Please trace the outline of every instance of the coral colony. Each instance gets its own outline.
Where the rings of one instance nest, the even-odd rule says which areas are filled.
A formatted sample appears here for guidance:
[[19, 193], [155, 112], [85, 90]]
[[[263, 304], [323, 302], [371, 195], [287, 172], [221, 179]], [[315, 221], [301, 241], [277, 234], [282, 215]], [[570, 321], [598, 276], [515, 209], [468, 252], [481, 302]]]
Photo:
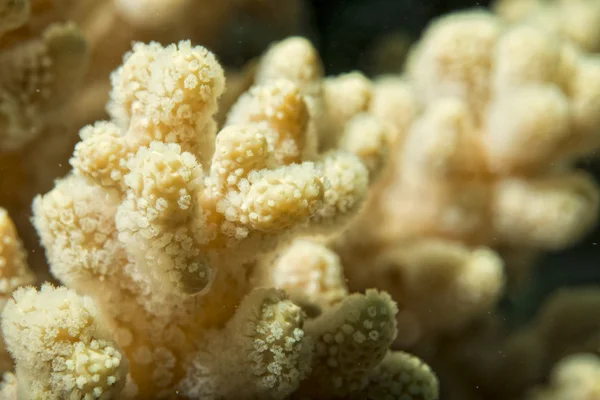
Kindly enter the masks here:
[[[574, 167], [576, 161], [594, 154], [600, 147], [600, 34], [600, 5], [592, 1], [500, 1], [491, 12], [475, 9], [435, 19], [411, 50], [403, 73], [370, 79], [357, 71], [326, 78], [319, 54], [308, 40], [293, 36], [273, 44], [241, 76], [229, 75], [210, 50], [177, 37], [168, 46], [152, 40], [152, 28], [174, 25], [198, 0], [183, 2], [104, 0], [80, 8], [102, 7], [109, 21], [128, 21], [127, 40], [149, 36], [149, 40], [135, 42], [110, 76], [110, 88], [96, 82], [103, 47], [85, 12], [75, 13], [69, 1], [0, 0], [0, 201], [12, 213], [31, 204], [31, 191], [42, 192], [33, 199], [32, 231], [44, 249], [28, 257], [31, 240], [22, 241], [8, 211], [0, 207], [0, 299], [2, 338], [0, 349], [0, 400], [157, 399], [333, 399], [404, 400], [471, 399], [584, 400], [600, 398], [600, 289], [570, 289], [556, 293], [528, 325], [510, 332], [494, 309], [500, 297], [521, 284], [539, 254], [572, 246], [594, 227], [600, 203], [600, 190], [592, 178]], [[35, 171], [57, 159], [51, 150], [78, 120], [76, 102], [100, 91], [99, 99], [107, 98], [107, 117], [82, 127], [65, 172], [26, 173], [24, 160], [35, 156]], [[195, 22], [185, 19], [179, 32], [193, 39]], [[212, 11], [225, 19], [234, 3], [226, 1]], [[75, 22], [60, 22], [67, 13]]]

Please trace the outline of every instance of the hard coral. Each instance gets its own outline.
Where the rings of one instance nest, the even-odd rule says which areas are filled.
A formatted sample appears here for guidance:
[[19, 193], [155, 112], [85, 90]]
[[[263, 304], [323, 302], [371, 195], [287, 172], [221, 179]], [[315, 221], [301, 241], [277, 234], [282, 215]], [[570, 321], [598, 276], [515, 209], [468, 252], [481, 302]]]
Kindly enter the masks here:
[[[34, 195], [50, 188], [54, 179], [65, 171], [62, 167], [61, 160], [67, 161], [73, 141], [70, 135], [71, 121], [67, 116], [71, 99], [81, 83], [86, 72], [89, 53], [87, 43], [79, 29], [72, 22], [60, 22], [53, 11], [62, 4], [42, 5], [40, 1], [11, 1], [0, 1], [0, 169], [2, 173], [0, 179], [1, 205], [9, 210], [28, 249], [35, 249], [38, 241], [29, 222], [30, 202]], [[43, 273], [46, 269], [44, 260], [36, 255], [43, 253], [39, 251], [32, 256], [31, 264], [35, 271]]]
[[562, 399], [585, 400], [591, 400], [600, 398], [600, 361], [597, 355], [584, 353], [569, 356], [557, 363], [552, 372], [550, 384], [546, 387], [537, 388], [530, 394], [528, 398], [534, 400], [558, 400]]
[[21, 288], [14, 293], [13, 298], [6, 306], [2, 321], [2, 329], [7, 347], [16, 362], [17, 385], [19, 398], [38, 399], [57, 399], [68, 398], [91, 399], [113, 399], [124, 387], [127, 368], [126, 360], [123, 360], [121, 351], [112, 340], [109, 332], [102, 321], [98, 310], [91, 299], [78, 296], [75, 291], [64, 288], [55, 288], [46, 283], [39, 292], [32, 288]]
[[[373, 101], [392, 128], [394, 146], [389, 164], [370, 195], [364, 212], [338, 243], [337, 248], [346, 267], [351, 290], [375, 286], [389, 289], [412, 326], [423, 335], [456, 327], [494, 304], [501, 293], [504, 279], [502, 262], [491, 250], [509, 254], [534, 254], [539, 251], [564, 249], [582, 238], [594, 225], [600, 202], [599, 189], [590, 176], [574, 168], [574, 161], [593, 154], [600, 146], [599, 124], [600, 106], [600, 65], [597, 58], [532, 25], [507, 25], [492, 13], [476, 10], [444, 16], [433, 22], [413, 51], [403, 78], [388, 78], [382, 83], [389, 88], [378, 92], [396, 106], [396, 116], [375, 97]], [[440, 296], [432, 296], [430, 291], [418, 291], [412, 282], [426, 270], [436, 271], [437, 278], [447, 273]], [[459, 307], [449, 307], [446, 294], [463, 293], [449, 298], [465, 300]], [[448, 310], [442, 319], [432, 309]], [[447, 256], [434, 257], [437, 252]]]
[[[17, 234], [15, 227], [6, 210], [0, 207], [0, 310], [4, 309], [12, 294], [18, 287], [32, 284], [36, 279], [29, 269], [26, 254], [21, 241]], [[12, 368], [12, 361], [4, 346], [4, 341], [0, 341], [0, 373], [4, 373]]]
[[494, 3], [495, 12], [502, 18], [510, 23], [521, 22], [535, 25], [552, 33], [558, 34], [568, 39], [586, 51], [595, 52], [600, 51], [600, 4], [594, 0], [499, 0]]
[[[324, 132], [344, 136], [331, 128], [331, 117], [323, 97], [320, 59], [308, 41], [293, 38], [270, 49], [257, 69], [255, 85], [234, 105], [219, 135], [213, 117], [225, 85], [223, 72], [212, 53], [184, 42], [166, 47], [156, 44], [136, 44], [112, 77], [113, 89], [108, 109], [113, 119], [84, 128], [71, 160], [73, 171], [45, 195], [34, 200], [34, 223], [40, 234], [54, 275], [69, 287], [92, 297], [106, 319], [109, 337], [85, 334], [84, 348], [100, 338], [130, 361], [127, 385], [121, 396], [143, 398], [262, 398], [313, 397], [339, 399], [379, 385], [374, 373], [396, 335], [395, 306], [388, 295], [374, 290], [348, 296], [339, 284], [340, 294], [311, 318], [281, 290], [270, 288], [273, 253], [298, 235], [336, 234], [361, 207], [369, 181], [369, 171], [358, 156], [331, 145], [320, 151]], [[57, 366], [31, 364], [26, 356], [31, 350], [13, 334], [20, 308], [7, 308], [3, 327], [17, 364], [17, 389], [20, 395], [34, 389], [63, 394], [67, 387], [53, 384]], [[50, 298], [47, 305], [36, 305], [45, 296], [70, 298], [72, 292], [47, 287], [39, 294], [29, 288], [16, 296], [16, 305], [27, 299], [36, 307], [52, 310], [57, 306]], [[429, 370], [423, 375], [415, 363], [415, 388], [425, 380], [432, 388], [425, 398], [434, 399], [437, 382]], [[34, 317], [18, 329], [37, 329], [39, 322]], [[39, 386], [24, 387], [36, 369]], [[298, 51], [307, 57], [286, 59], [287, 51]], [[398, 390], [393, 373], [384, 384]], [[56, 355], [52, 347], [40, 351], [50, 358]], [[47, 338], [61, 349], [59, 336]], [[89, 387], [72, 387], [69, 396]]]

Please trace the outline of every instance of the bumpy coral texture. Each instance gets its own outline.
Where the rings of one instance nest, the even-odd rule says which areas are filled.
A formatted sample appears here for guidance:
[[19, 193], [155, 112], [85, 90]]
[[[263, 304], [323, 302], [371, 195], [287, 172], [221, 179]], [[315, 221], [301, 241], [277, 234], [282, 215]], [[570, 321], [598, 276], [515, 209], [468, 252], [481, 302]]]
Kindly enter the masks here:
[[[337, 247], [346, 268], [351, 290], [372, 286], [389, 289], [399, 305], [407, 329], [416, 329], [415, 337], [455, 328], [494, 305], [502, 292], [504, 281], [502, 262], [494, 251], [509, 255], [563, 249], [577, 242], [594, 226], [600, 203], [599, 188], [590, 176], [574, 167], [576, 160], [593, 155], [600, 146], [600, 64], [596, 57], [534, 25], [508, 25], [490, 12], [475, 10], [441, 17], [430, 25], [411, 53], [404, 76], [382, 82], [388, 89], [375, 91], [371, 101], [391, 129], [394, 146], [388, 163], [370, 195], [364, 212], [339, 242]], [[437, 280], [417, 279], [428, 275], [427, 270], [445, 272], [432, 274]], [[441, 289], [432, 294], [419, 281]], [[440, 319], [430, 309], [444, 310]], [[395, 118], [390, 105], [395, 103]]]
[[478, 244], [489, 244], [495, 241], [515, 246], [548, 249], [564, 248], [578, 239], [592, 226], [598, 207], [598, 190], [591, 178], [569, 166], [574, 158], [591, 154], [600, 144], [598, 132], [600, 65], [597, 60], [531, 26], [506, 27], [492, 15], [481, 12], [466, 12], [445, 17], [433, 23], [415, 50], [408, 71], [426, 109], [413, 125], [401, 151], [397, 182], [386, 191], [397, 200], [388, 202], [388, 210], [405, 222], [403, 229], [414, 226], [419, 234], [434, 234]]
[[45, 283], [39, 292], [30, 287], [18, 289], [14, 294], [14, 299], [8, 303], [3, 312], [2, 329], [7, 347], [16, 363], [18, 398], [39, 399], [79, 398], [84, 399], [112, 399], [119, 393], [125, 384], [127, 365], [120, 350], [110, 337], [98, 311], [91, 299], [78, 296], [73, 290], [57, 288]]
[[439, 386], [434, 374], [429, 367], [417, 358], [409, 354], [397, 351], [388, 353], [380, 365], [371, 373], [370, 382], [366, 388], [358, 395], [352, 398], [371, 400], [395, 399], [418, 400], [430, 400], [437, 399], [439, 395]]
[[[24, 248], [13, 223], [5, 209], [0, 208], [0, 311], [4, 308], [14, 290], [21, 286], [29, 285], [35, 282], [35, 278], [27, 264], [27, 257]], [[4, 345], [4, 341], [0, 341], [0, 372], [4, 373], [12, 368], [12, 361]]]
[[[333, 118], [322, 92], [323, 79], [318, 55], [308, 41], [294, 37], [269, 49], [258, 67], [254, 86], [237, 101], [218, 135], [213, 116], [225, 85], [223, 72], [212, 53], [186, 42], [163, 47], [156, 43], [136, 44], [112, 77], [113, 89], [108, 109], [113, 119], [84, 128], [71, 160], [73, 171], [34, 203], [34, 219], [55, 276], [69, 287], [90, 295], [106, 316], [111, 334], [129, 361], [129, 377], [123, 397], [162, 398], [176, 394], [184, 398], [285, 398], [296, 393], [326, 398], [340, 398], [367, 385], [369, 373], [381, 362], [395, 335], [395, 306], [387, 294], [374, 291], [346, 297], [344, 286], [332, 280], [322, 288], [326, 307], [309, 319], [301, 305], [297, 305], [282, 291], [256, 287], [272, 281], [269, 266], [273, 253], [298, 235], [331, 235], [337, 233], [361, 207], [369, 182], [370, 171], [360, 159], [369, 151], [348, 152], [334, 146], [319, 151], [322, 136], [332, 131]], [[317, 370], [327, 364], [327, 377]], [[382, 163], [371, 155], [375, 165]], [[349, 118], [359, 111], [344, 114]]]
[[520, 22], [535, 25], [552, 33], [560, 35], [568, 39], [586, 51], [595, 52], [600, 51], [600, 4], [594, 0], [499, 0], [494, 3], [494, 10], [501, 17], [509, 22], [514, 23]]

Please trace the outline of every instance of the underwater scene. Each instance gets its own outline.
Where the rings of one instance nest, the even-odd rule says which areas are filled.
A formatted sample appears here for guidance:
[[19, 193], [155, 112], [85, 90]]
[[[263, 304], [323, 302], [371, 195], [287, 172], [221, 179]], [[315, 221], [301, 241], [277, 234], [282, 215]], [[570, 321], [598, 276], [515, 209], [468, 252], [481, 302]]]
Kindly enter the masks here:
[[600, 400], [600, 0], [0, 0], [0, 400]]

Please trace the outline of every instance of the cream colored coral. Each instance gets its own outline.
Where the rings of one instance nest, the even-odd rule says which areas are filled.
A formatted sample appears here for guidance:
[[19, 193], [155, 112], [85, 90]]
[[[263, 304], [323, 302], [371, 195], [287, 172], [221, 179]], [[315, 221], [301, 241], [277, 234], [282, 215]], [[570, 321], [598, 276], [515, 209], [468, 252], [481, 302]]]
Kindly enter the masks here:
[[261, 85], [281, 79], [288, 80], [296, 85], [304, 97], [311, 118], [308, 126], [305, 144], [306, 148], [306, 157], [313, 157], [318, 150], [320, 140], [319, 136], [326, 124], [326, 118], [323, 100], [323, 83], [324, 69], [316, 50], [306, 38], [292, 37], [271, 46], [261, 58], [256, 70], [255, 83]]
[[298, 86], [287, 80], [276, 80], [271, 83], [253, 88], [239, 99], [231, 110], [226, 121], [226, 125], [255, 123], [265, 132], [270, 151], [276, 156], [275, 162], [277, 166], [301, 161], [306, 151], [305, 133], [309, 119], [307, 106]]
[[502, 181], [496, 186], [492, 215], [495, 232], [507, 243], [517, 246], [525, 243], [529, 246], [540, 247], [561, 248], [562, 244], [581, 237], [595, 225], [593, 217], [600, 201], [600, 195], [592, 177], [582, 172], [574, 172], [565, 174], [553, 175], [535, 180], [531, 180], [515, 178]]
[[35, 280], [35, 278], [29, 269], [27, 263], [27, 256], [17, 233], [14, 225], [5, 209], [0, 208], [0, 310], [2, 309], [13, 291], [20, 286], [32, 284]]
[[380, 363], [384, 358], [388, 348], [396, 336], [395, 315], [397, 311], [396, 306], [387, 293], [369, 289], [365, 295], [354, 294], [347, 297], [341, 302], [328, 310], [314, 320], [307, 322], [305, 331], [315, 340], [313, 368], [311, 374], [300, 389], [300, 393], [321, 398], [337, 398], [346, 396], [367, 386], [369, 371]]
[[495, 12], [502, 18], [512, 23], [523, 22], [540, 27], [552, 33], [558, 34], [572, 41], [586, 51], [597, 52], [600, 48], [600, 30], [598, 26], [600, 19], [600, 6], [595, 0], [575, 0], [571, 1], [557, 0], [498, 0], [493, 6]]
[[17, 388], [20, 397], [27, 398], [52, 399], [67, 398], [73, 396], [83, 399], [99, 398], [104, 399], [117, 398], [124, 385], [127, 371], [127, 363], [120, 350], [113, 341], [97, 309], [89, 298], [81, 297], [71, 290], [64, 288], [55, 288], [46, 283], [39, 291], [33, 288], [21, 288], [14, 293], [14, 300], [8, 303], [3, 312], [2, 329], [8, 350], [15, 359], [18, 377]]
[[3, 374], [2, 379], [0, 383], [0, 398], [7, 400], [17, 400], [17, 381], [16, 376], [12, 373], [8, 372]]
[[332, 251], [322, 245], [306, 239], [296, 239], [275, 262], [274, 266], [270, 268], [271, 281], [274, 286], [285, 290], [296, 303], [316, 306], [321, 310], [329, 308], [343, 299], [349, 293], [344, 279], [342, 266], [338, 256]]
[[[529, 86], [496, 96], [489, 106], [485, 129], [483, 143], [488, 164], [494, 172], [507, 173], [534, 170], [551, 163], [557, 151], [569, 138], [571, 132], [570, 105], [566, 98], [555, 87], [545, 86]], [[531, 151], [531, 147], [535, 147], [536, 151]]]
[[369, 110], [380, 122], [386, 126], [386, 131], [390, 136], [388, 142], [388, 146], [396, 147], [401, 143], [413, 120], [419, 112], [420, 107], [416, 99], [416, 95], [412, 86], [407, 80], [400, 77], [390, 75], [380, 77], [376, 79], [373, 86], [372, 99]]
[[[119, 239], [149, 274], [155, 274], [164, 285], [173, 285], [174, 290], [193, 293], [201, 291], [211, 282], [211, 270], [201, 256], [200, 250], [192, 245], [201, 236], [200, 227], [194, 220], [199, 212], [197, 194], [202, 191], [203, 176], [201, 167], [191, 153], [182, 153], [178, 144], [172, 143], [152, 142], [149, 147], [140, 148], [129, 164], [130, 173], [125, 176], [126, 195], [115, 216]], [[179, 231], [175, 236], [172, 231]]]
[[589, 353], [583, 353], [567, 356], [554, 366], [550, 379], [550, 384], [545, 387], [533, 390], [527, 399], [538, 400], [560, 400], [564, 399], [583, 400], [600, 398], [600, 361], [597, 355]]
[[[381, 190], [378, 201], [395, 223], [384, 227], [394, 235], [410, 239], [416, 235], [441, 236], [484, 245], [518, 244], [526, 247], [544, 249], [564, 248], [582, 237], [592, 226], [598, 207], [598, 188], [589, 178], [570, 172], [573, 159], [593, 154], [600, 144], [596, 120], [600, 110], [595, 88], [599, 80], [596, 60], [533, 26], [507, 26], [492, 14], [481, 11], [469, 11], [443, 17], [433, 23], [415, 49], [406, 76], [420, 97], [423, 112], [413, 123], [394, 156], [395, 171]], [[507, 192], [508, 187], [516, 188], [516, 182], [522, 183], [522, 197], [528, 192], [545, 209], [537, 216], [521, 214], [517, 219], [507, 204], [518, 204], [516, 191]], [[536, 235], [531, 220], [544, 227], [545, 236]], [[556, 177], [556, 170], [562, 170], [563, 177]]]
[[304, 315], [300, 308], [288, 300], [284, 292], [272, 289], [255, 289], [243, 300], [236, 314], [228, 323], [223, 332], [215, 335], [207, 351], [196, 356], [188, 375], [179, 385], [183, 394], [192, 398], [284, 399], [296, 390], [311, 368], [312, 342], [306, 337], [303, 329]]
[[352, 153], [358, 156], [369, 170], [371, 180], [380, 174], [388, 159], [388, 153], [391, 135], [388, 131], [389, 128], [375, 116], [367, 113], [363, 113], [355, 116], [346, 124], [343, 134], [339, 141], [339, 147]]
[[309, 102], [316, 97], [321, 96], [322, 88], [321, 80], [323, 76], [323, 68], [318, 54], [312, 45], [306, 38], [294, 37], [274, 44], [265, 54], [261, 59], [256, 74], [256, 82], [260, 84], [279, 79], [286, 79], [298, 85], [303, 94], [308, 97]]
[[433, 400], [438, 398], [439, 394], [439, 383], [433, 371], [421, 360], [414, 356], [400, 351], [388, 353], [380, 365], [374, 369], [370, 376], [370, 384], [357, 395], [353, 397], [357, 399], [374, 400], [396, 399], [417, 400]]
[[127, 171], [126, 162], [130, 152], [126, 142], [122, 138], [120, 130], [115, 124], [105, 121], [100, 121], [91, 126], [87, 126], [81, 129], [80, 134], [81, 141], [76, 145], [70, 162], [72, 166], [80, 175], [88, 177], [103, 186], [120, 188], [123, 184], [123, 179]]
[[[403, 334], [397, 339], [404, 345], [411, 345], [430, 333], [459, 328], [475, 316], [481, 315], [494, 306], [502, 294], [504, 287], [503, 262], [490, 248], [479, 248], [473, 249], [455, 242], [430, 239], [404, 243], [396, 243], [395, 247], [381, 252], [377, 258], [369, 261], [368, 268], [353, 268], [348, 270], [351, 288], [356, 281], [366, 286], [375, 286], [388, 291], [398, 303], [399, 309], [398, 319], [399, 329]], [[360, 257], [356, 262], [361, 263]]]
[[390, 161], [372, 191], [361, 213], [335, 245], [347, 273], [351, 290], [379, 287], [388, 290], [399, 304], [399, 323], [407, 333], [399, 338], [409, 345], [448, 330], [456, 330], [494, 306], [507, 280], [498, 251], [506, 254], [563, 249], [575, 243], [594, 227], [600, 204], [600, 191], [592, 178], [575, 170], [574, 160], [593, 155], [600, 145], [597, 118], [599, 114], [596, 59], [563, 40], [533, 25], [509, 25], [484, 9], [445, 15], [434, 21], [413, 50], [404, 77], [384, 78], [373, 87], [370, 111], [391, 133]]
[[198, 152], [202, 160], [208, 160], [212, 154], [216, 127], [211, 117], [217, 112], [217, 100], [224, 90], [225, 83], [222, 69], [213, 54], [204, 48], [192, 47], [189, 41], [183, 41], [176, 45], [171, 45], [164, 48], [157, 43], [144, 44], [140, 43], [135, 44], [132, 52], [125, 55], [123, 66], [116, 70], [111, 76], [113, 88], [108, 110], [121, 129], [126, 129], [131, 122], [130, 136], [137, 146], [146, 145], [153, 140], [158, 140], [177, 143], [186, 151]]
[[[73, 171], [34, 203], [34, 220], [48, 254], [53, 273], [68, 286], [93, 296], [108, 317], [112, 333], [131, 362], [131, 385], [138, 398], [170, 396], [181, 380], [190, 389], [199, 382], [187, 375], [196, 356], [211, 350], [211, 337], [223, 334], [229, 321], [248, 321], [255, 308], [242, 306], [244, 297], [253, 290], [252, 272], [260, 261], [295, 236], [337, 232], [360, 207], [369, 183], [369, 172], [356, 155], [337, 149], [323, 155], [310, 151], [288, 152], [291, 148], [303, 149], [309, 137], [312, 115], [306, 96], [297, 83], [276, 79], [255, 87], [233, 107], [236, 120], [224, 128], [215, 139], [216, 125], [213, 118], [224, 84], [223, 71], [208, 50], [185, 43], [163, 47], [156, 43], [134, 45], [133, 51], [125, 57], [123, 66], [113, 74], [114, 86], [109, 110], [113, 120], [83, 130], [72, 161]], [[280, 389], [267, 387], [255, 376], [241, 377], [232, 387], [247, 386], [248, 381], [272, 395]], [[282, 386], [294, 387], [292, 378], [279, 381]], [[280, 138], [291, 146], [278, 146]]]
[[324, 105], [327, 109], [328, 119], [328, 131], [322, 135], [321, 145], [322, 149], [328, 149], [334, 147], [339, 139], [339, 134], [344, 131], [346, 124], [356, 115], [368, 111], [371, 102], [372, 92], [372, 82], [359, 72], [354, 72], [325, 79], [323, 86], [323, 93]]
[[237, 186], [242, 180], [248, 177], [249, 173], [254, 170], [259, 170], [271, 166], [273, 161], [269, 159], [269, 155], [272, 154], [273, 148], [269, 149], [268, 133], [259, 127], [247, 126], [240, 126], [232, 125], [224, 128], [219, 134], [216, 139], [215, 148], [215, 153], [211, 165], [211, 173], [219, 190], [230, 190]]
[[[0, 208], [0, 311], [4, 308], [12, 293], [16, 289], [21, 286], [29, 285], [35, 283], [35, 277], [29, 268], [27, 262], [27, 255], [13, 223], [5, 209]], [[13, 362], [5, 347], [4, 341], [0, 339], [0, 372], [5, 372], [12, 368]]]
[[502, 30], [502, 24], [493, 16], [482, 11], [471, 11], [444, 16], [433, 23], [428, 29], [425, 38], [414, 48], [409, 60], [407, 68], [410, 74], [410, 79], [414, 81], [417, 95], [425, 102], [429, 102], [440, 97], [451, 96], [465, 101], [468, 105], [477, 109], [488, 100], [490, 93], [490, 85], [489, 76], [492, 69], [492, 52]]

